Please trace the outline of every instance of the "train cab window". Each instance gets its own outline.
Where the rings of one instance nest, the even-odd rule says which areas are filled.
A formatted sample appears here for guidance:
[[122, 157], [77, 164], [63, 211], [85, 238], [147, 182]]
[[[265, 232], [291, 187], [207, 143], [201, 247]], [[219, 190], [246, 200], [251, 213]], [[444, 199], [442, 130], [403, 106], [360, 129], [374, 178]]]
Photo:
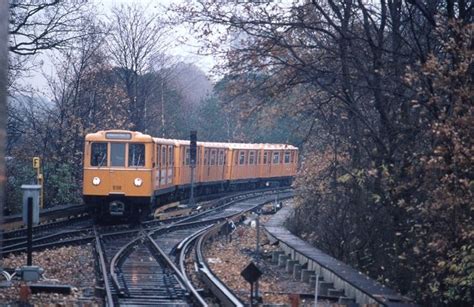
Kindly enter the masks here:
[[128, 166], [131, 167], [139, 167], [145, 166], [145, 146], [144, 144], [140, 144], [130, 143], [128, 147], [129, 147], [128, 154]]
[[161, 156], [162, 162], [162, 166], [165, 166], [166, 164], [166, 153], [167, 151], [166, 146], [162, 146]]
[[186, 147], [185, 152], [185, 160], [184, 158], [185, 165], [189, 165], [190, 163], [190, 148], [188, 147]]
[[168, 159], [169, 165], [173, 165], [174, 161], [173, 148], [173, 146], [169, 146], [168, 150], [169, 149]]
[[214, 149], [211, 150], [210, 159], [210, 165], [216, 165], [216, 150]]
[[278, 164], [280, 159], [280, 153], [278, 152], [273, 152], [273, 164]]
[[219, 165], [223, 165], [224, 163], [224, 152], [223, 150], [219, 150], [219, 154], [218, 163]]
[[124, 167], [125, 165], [125, 143], [111, 143], [111, 166], [119, 166]]
[[249, 154], [249, 164], [254, 164], [255, 160], [255, 153], [254, 151], [250, 151]]
[[286, 151], [284, 157], [284, 162], [285, 164], [290, 163], [290, 152], [288, 151]]
[[267, 164], [268, 162], [268, 153], [269, 152], [265, 151], [263, 157], [263, 164]]
[[103, 166], [107, 166], [107, 143], [92, 143], [91, 148], [91, 158], [90, 165], [92, 166], [96, 166], [100, 167]]
[[239, 164], [241, 165], [245, 164], [245, 157], [246, 159], [245, 151], [240, 151]]

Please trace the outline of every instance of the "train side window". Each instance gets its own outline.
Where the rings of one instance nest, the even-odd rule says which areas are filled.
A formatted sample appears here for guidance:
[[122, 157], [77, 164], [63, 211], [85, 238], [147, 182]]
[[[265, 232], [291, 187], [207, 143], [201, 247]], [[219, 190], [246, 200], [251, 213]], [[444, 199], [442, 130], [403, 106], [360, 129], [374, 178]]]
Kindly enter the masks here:
[[268, 162], [268, 151], [265, 151], [263, 157], [263, 164], [267, 164]]
[[226, 164], [227, 154], [227, 150], [224, 151], [223, 164], [225, 165]]
[[273, 164], [278, 164], [280, 159], [279, 160], [280, 156], [280, 153], [276, 151], [274, 152], [273, 153]]
[[173, 165], [174, 161], [173, 146], [169, 146], [169, 153], [168, 155], [169, 165]]
[[208, 157], [209, 151], [210, 150], [206, 149], [204, 151], [204, 165], [208, 165]]
[[107, 166], [107, 143], [92, 143], [91, 148], [91, 158], [90, 165], [92, 166], [96, 166], [100, 167], [103, 166]]
[[290, 153], [291, 152], [287, 151], [285, 153], [284, 159], [284, 163], [290, 163]]
[[213, 149], [211, 151], [210, 161], [210, 165], [215, 165], [216, 163], [216, 151], [217, 150]]
[[146, 145], [142, 144], [129, 143], [128, 149], [128, 166], [131, 167], [141, 167], [145, 166], [145, 146]]
[[167, 151], [166, 146], [162, 146], [161, 156], [162, 160], [162, 165], [165, 166], [166, 164], [166, 155]]
[[255, 161], [255, 153], [254, 151], [250, 151], [249, 154], [249, 164], [252, 164], [253, 165]]
[[291, 151], [291, 163], [295, 163], [294, 162], [295, 151]]
[[219, 150], [219, 154], [218, 163], [219, 165], [223, 165], [224, 163], [224, 152], [223, 150]]
[[257, 151], [257, 164], [260, 165], [261, 163], [261, 152], [259, 151]]
[[111, 143], [111, 166], [118, 166], [125, 167], [125, 143]]
[[238, 157], [238, 153], [237, 151], [233, 151], [234, 163], [236, 165], [237, 165], [239, 161]]
[[189, 165], [190, 163], [190, 148], [188, 147], [186, 147], [185, 152], [185, 160], [184, 158], [185, 165]]
[[245, 158], [246, 154], [245, 156], [245, 151], [240, 151], [240, 153], [239, 164], [241, 165], [245, 164]]

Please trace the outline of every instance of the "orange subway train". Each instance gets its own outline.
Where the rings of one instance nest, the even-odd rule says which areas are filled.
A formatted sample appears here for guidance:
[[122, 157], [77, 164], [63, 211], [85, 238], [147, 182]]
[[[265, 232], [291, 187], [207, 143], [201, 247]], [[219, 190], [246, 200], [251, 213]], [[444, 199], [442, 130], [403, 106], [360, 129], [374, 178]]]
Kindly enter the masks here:
[[[85, 139], [83, 190], [84, 200], [96, 216], [120, 216], [129, 219], [139, 218], [149, 214], [151, 210], [171, 201], [189, 197], [191, 177], [190, 154], [190, 141], [159, 138], [133, 131], [119, 130], [109, 130], [88, 134]], [[298, 148], [291, 145], [281, 144], [258, 144], [203, 142], [197, 142], [197, 153], [194, 174], [194, 195], [202, 195], [226, 191], [249, 189], [271, 186], [290, 185], [296, 172], [298, 157]]]

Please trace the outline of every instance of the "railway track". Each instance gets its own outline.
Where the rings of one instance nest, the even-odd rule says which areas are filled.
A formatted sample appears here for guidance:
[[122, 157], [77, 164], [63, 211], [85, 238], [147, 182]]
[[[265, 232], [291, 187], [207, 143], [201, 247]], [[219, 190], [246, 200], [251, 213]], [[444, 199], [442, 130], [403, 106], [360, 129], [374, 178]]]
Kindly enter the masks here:
[[[87, 209], [86, 205], [65, 205], [61, 206], [56, 206], [52, 208], [44, 209], [40, 209], [40, 223], [48, 223], [52, 221], [64, 219], [68, 219], [72, 217], [88, 216]], [[4, 232], [14, 232], [14, 230], [18, 230], [22, 231], [25, 227], [22, 218], [22, 214], [14, 214], [14, 215], [3, 216], [3, 223], [0, 227]]]
[[[92, 221], [87, 215], [36, 226], [33, 229], [33, 244], [34, 250], [36, 250], [63, 245], [83, 243], [94, 239], [92, 232]], [[26, 251], [27, 245], [27, 237], [25, 229], [21, 229], [4, 233], [3, 236], [2, 251], [3, 255], [14, 253], [22, 252]]]
[[[80, 244], [95, 241], [97, 271], [103, 286], [103, 295], [106, 306], [142, 306], [171, 305], [176, 306], [207, 305], [201, 290], [197, 290], [191, 282], [189, 260], [193, 257], [200, 278], [218, 301], [225, 306], [244, 306], [243, 302], [216, 276], [208, 266], [202, 250], [208, 240], [219, 235], [225, 220], [230, 218], [237, 220], [240, 215], [250, 211], [255, 211], [264, 204], [273, 201], [277, 192], [279, 199], [290, 197], [292, 192], [283, 190], [256, 191], [231, 195], [214, 200], [201, 203], [199, 211], [195, 207], [192, 215], [159, 220], [146, 221], [138, 225], [94, 226], [91, 220], [84, 216], [37, 226], [35, 232], [34, 242], [35, 250], [62, 245]], [[307, 267], [310, 272], [309, 282], [314, 281], [316, 272], [320, 273], [320, 297], [341, 302], [377, 304], [388, 306], [399, 304], [413, 306], [410, 300], [380, 285], [343, 264], [307, 246], [270, 223], [265, 229], [270, 236], [277, 240], [282, 248], [281, 255], [285, 255], [289, 262], [298, 263]], [[16, 230], [5, 233], [4, 253], [24, 252], [26, 248], [24, 230]], [[332, 268], [330, 263], [335, 263], [336, 267]], [[285, 220], [280, 218], [279, 225]]]
[[217, 200], [208, 206], [208, 210], [188, 217], [176, 220], [171, 224], [155, 224], [151, 222], [143, 223], [139, 229], [112, 233], [103, 233], [100, 229], [96, 229], [97, 251], [102, 280], [104, 287], [104, 296], [107, 305], [131, 305], [138, 306], [167, 305], [178, 306], [199, 305], [206, 306], [207, 304], [191, 283], [184, 266], [184, 258], [189, 251], [182, 252], [184, 246], [190, 246], [189, 240], [196, 237], [211, 227], [220, 223], [226, 219], [246, 212], [274, 199], [274, 191], [258, 192], [240, 194]]

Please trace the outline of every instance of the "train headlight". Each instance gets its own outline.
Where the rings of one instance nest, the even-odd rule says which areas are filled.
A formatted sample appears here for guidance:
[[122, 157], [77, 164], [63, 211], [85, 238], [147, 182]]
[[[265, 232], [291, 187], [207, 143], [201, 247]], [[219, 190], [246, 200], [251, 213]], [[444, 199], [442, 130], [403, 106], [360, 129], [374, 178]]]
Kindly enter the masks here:
[[134, 184], [136, 187], [140, 187], [143, 183], [143, 180], [140, 178], [135, 178], [134, 180]]
[[94, 186], [98, 186], [100, 184], [101, 180], [99, 177], [95, 177], [92, 179], [92, 183]]

